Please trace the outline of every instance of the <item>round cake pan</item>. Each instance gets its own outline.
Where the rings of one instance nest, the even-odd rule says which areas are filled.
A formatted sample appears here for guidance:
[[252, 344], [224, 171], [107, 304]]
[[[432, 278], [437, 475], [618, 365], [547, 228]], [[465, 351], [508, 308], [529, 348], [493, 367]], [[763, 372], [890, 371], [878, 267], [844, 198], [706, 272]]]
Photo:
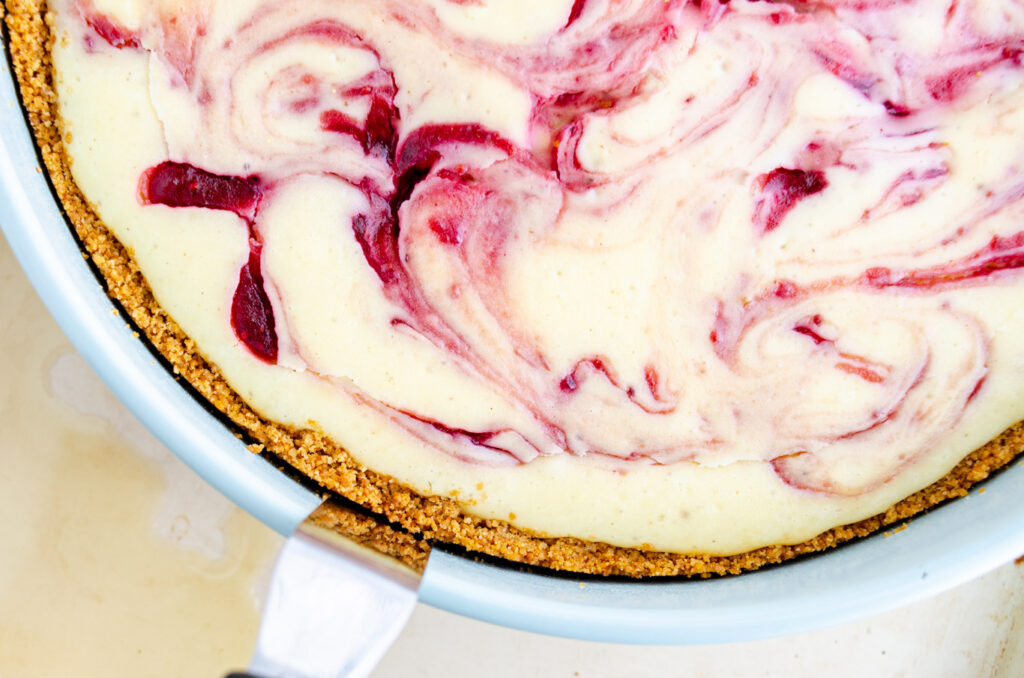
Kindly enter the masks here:
[[[853, 620], [927, 597], [972, 579], [1024, 553], [1024, 503], [1019, 498], [1024, 469], [1016, 463], [985, 484], [985, 494], [976, 492], [914, 519], [905, 530], [888, 536], [881, 534], [815, 556], [739, 576], [705, 580], [614, 581], [531, 572], [519, 567], [485, 563], [435, 548], [421, 587], [421, 601], [470, 617], [525, 630], [590, 640], [653, 644], [677, 644], [731, 642], [785, 635]], [[120, 400], [183, 461], [242, 508], [283, 534], [288, 534], [319, 503], [317, 497], [254, 454], [169, 374], [148, 347], [135, 337], [83, 257], [47, 181], [25, 121], [6, 62], [0, 83], [0, 223], [19, 261], [48, 308], [75, 346]]]

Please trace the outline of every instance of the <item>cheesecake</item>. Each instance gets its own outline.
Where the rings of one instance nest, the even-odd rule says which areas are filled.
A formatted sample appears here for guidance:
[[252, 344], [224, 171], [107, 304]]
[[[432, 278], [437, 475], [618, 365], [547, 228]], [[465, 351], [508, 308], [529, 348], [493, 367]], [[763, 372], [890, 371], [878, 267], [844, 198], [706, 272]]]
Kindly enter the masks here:
[[318, 486], [360, 505], [402, 533], [528, 564], [595, 574], [700, 575], [743, 571], [861, 537], [963, 493], [1024, 450], [1024, 164], [1024, 8], [1009, 0], [872, 2], [391, 0], [120, 0], [7, 1], [9, 45], [27, 111], [57, 194], [110, 292], [173, 370], [222, 412], [254, 450], [290, 466]]

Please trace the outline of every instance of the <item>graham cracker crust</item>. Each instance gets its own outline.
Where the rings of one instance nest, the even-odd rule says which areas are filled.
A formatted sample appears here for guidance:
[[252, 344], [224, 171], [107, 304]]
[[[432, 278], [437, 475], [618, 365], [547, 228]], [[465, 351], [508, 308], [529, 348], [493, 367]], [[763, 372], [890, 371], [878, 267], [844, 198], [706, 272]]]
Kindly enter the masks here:
[[317, 484], [325, 496], [341, 497], [365, 508], [366, 512], [346, 506], [344, 501], [330, 501], [315, 513], [314, 521], [398, 558], [422, 571], [433, 541], [454, 544], [468, 550], [528, 565], [577, 573], [634, 577], [707, 576], [736, 574], [824, 550], [906, 520], [945, 501], [961, 496], [1024, 451], [1024, 421], [1016, 424], [967, 457], [939, 481], [892, 506], [883, 513], [854, 524], [833, 528], [804, 543], [765, 547], [733, 556], [687, 555], [620, 547], [568, 537], [545, 537], [497, 520], [487, 520], [468, 515], [451, 498], [421, 495], [390, 478], [356, 463], [347, 452], [318, 430], [285, 427], [263, 418], [241, 399], [172, 318], [160, 308], [132, 256], [107, 229], [73, 181], [63, 139], [49, 48], [53, 39], [44, 0], [5, 0], [0, 9], [5, 19], [10, 57], [20, 90], [25, 112], [56, 194], [84, 250], [105, 281], [107, 294], [117, 302], [148, 342], [165, 358], [175, 375], [179, 375], [234, 425], [253, 451], [290, 466]]

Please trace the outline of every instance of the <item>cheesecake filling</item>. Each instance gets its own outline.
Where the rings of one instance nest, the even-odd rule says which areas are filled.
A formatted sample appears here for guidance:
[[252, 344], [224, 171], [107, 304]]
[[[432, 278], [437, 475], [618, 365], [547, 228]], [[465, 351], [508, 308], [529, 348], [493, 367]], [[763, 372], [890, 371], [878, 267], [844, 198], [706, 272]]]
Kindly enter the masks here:
[[868, 517], [944, 475], [961, 458], [1020, 418], [1024, 387], [1024, 70], [1024, 6], [1012, 0], [788, 3], [609, 0], [233, 1], [57, 0], [54, 56], [73, 172], [102, 218], [133, 253], [158, 299], [247, 402], [274, 421], [323, 429], [368, 467], [395, 477], [422, 493], [452, 496], [471, 514], [506, 520], [536, 532], [681, 552], [734, 553], [768, 544], [799, 542], [831, 527]]

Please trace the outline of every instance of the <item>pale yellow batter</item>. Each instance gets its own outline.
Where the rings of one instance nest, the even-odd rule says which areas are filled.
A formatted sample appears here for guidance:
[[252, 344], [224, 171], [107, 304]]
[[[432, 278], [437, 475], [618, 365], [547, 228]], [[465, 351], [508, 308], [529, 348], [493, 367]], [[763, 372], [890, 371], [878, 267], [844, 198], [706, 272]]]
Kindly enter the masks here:
[[364, 464], [422, 492], [456, 497], [467, 512], [547, 533], [671, 551], [725, 554], [807, 539], [826, 529], [873, 515], [944, 475], [959, 459], [1020, 418], [1024, 370], [1022, 294], [1024, 98], [1019, 60], [1024, 13], [1015, 2], [903, 3], [877, 11], [734, 1], [713, 11], [678, 2], [222, 2], [163, 3], [56, 1], [58, 86], [76, 182], [140, 265], [158, 300], [249, 404], [273, 421], [322, 428]]

